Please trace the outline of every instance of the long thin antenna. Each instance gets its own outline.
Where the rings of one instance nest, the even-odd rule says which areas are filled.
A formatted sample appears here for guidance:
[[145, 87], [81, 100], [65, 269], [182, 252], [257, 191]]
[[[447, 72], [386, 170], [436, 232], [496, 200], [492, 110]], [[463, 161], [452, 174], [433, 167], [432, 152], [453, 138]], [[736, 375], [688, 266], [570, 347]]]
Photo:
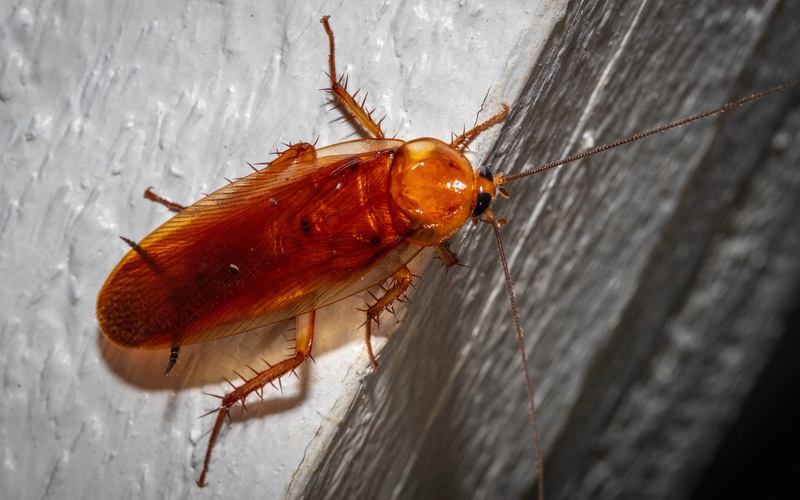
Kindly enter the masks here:
[[793, 82], [776, 86], [767, 90], [761, 91], [711, 110], [685, 118], [663, 125], [642, 133], [633, 134], [627, 138], [593, 148], [587, 151], [545, 164], [517, 174], [500, 177], [495, 181], [497, 185], [515, 181], [528, 176], [608, 150], [632, 142], [675, 128], [694, 122], [698, 120], [734, 109], [752, 101], [760, 99], [774, 93], [800, 86], [800, 79]]
[[535, 452], [535, 464], [537, 476], [539, 500], [544, 500], [543, 462], [541, 452], [541, 444], [538, 423], [536, 416], [534, 398], [535, 392], [530, 373], [525, 347], [524, 336], [519, 311], [517, 306], [513, 289], [513, 284], [500, 233], [500, 225], [507, 221], [498, 221], [490, 210], [485, 211], [486, 221], [490, 223], [494, 231], [499, 255], [505, 278], [508, 297], [513, 318], [520, 356], [526, 391], [529, 403], [530, 419], [533, 431], [533, 437]]

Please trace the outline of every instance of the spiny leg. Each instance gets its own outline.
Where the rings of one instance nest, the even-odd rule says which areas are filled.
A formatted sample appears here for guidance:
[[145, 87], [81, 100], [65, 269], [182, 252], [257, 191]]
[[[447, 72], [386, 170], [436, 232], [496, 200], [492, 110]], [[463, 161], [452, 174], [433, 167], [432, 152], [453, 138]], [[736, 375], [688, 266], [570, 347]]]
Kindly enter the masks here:
[[378, 368], [379, 364], [374, 355], [371, 343], [371, 324], [373, 320], [377, 322], [379, 316], [381, 312], [391, 306], [391, 304], [403, 296], [412, 283], [413, 276], [410, 270], [405, 265], [391, 276], [394, 281], [394, 285], [385, 292], [373, 305], [368, 307], [367, 311], [366, 332], [366, 344], [369, 358], [374, 368]]
[[[316, 159], [316, 150], [313, 144], [301, 142], [296, 144], [288, 146], [286, 150], [280, 153], [276, 159], [271, 162], [261, 163], [255, 165], [267, 165], [271, 168], [285, 168], [292, 164], [307, 161], [312, 161]], [[148, 187], [143, 194], [145, 198], [162, 205], [174, 212], [179, 212], [185, 209], [185, 206], [162, 197], [154, 192], [152, 187]]]
[[177, 363], [180, 351], [180, 346], [173, 346], [170, 351], [169, 361], [168, 362], [163, 375], [167, 375], [172, 369], [175, 365]]
[[316, 150], [313, 144], [301, 142], [300, 143], [289, 145], [285, 151], [278, 153], [278, 157], [274, 160], [270, 162], [256, 163], [256, 165], [266, 165], [270, 171], [281, 170], [285, 169], [294, 164], [304, 162], [310, 162], [316, 160]]
[[505, 117], [509, 111], [509, 107], [505, 104], [502, 104], [503, 110], [491, 117], [489, 119], [482, 123], [454, 138], [451, 143], [451, 146], [462, 151], [467, 147], [469, 143], [473, 140], [482, 132], [493, 125], [497, 122]]
[[[170, 210], [175, 212], [179, 212], [186, 208], [185, 206], [175, 203], [156, 194], [149, 186], [144, 193], [145, 198], [163, 205]], [[167, 365], [163, 374], [166, 375], [171, 371], [176, 364], [178, 360], [180, 350], [180, 346], [173, 346], [170, 351], [169, 359]], [[136, 250], [136, 245], [132, 247]], [[126, 240], [126, 242], [131, 243]]]
[[438, 255], [440, 259], [444, 263], [445, 267], [449, 268], [459, 263], [458, 258], [451, 252], [441, 243], [435, 246]]
[[156, 194], [152, 189], [152, 187], [148, 187], [144, 193], [144, 197], [152, 201], [163, 205], [170, 210], [175, 212], [179, 212], [186, 208], [185, 206], [176, 203], [166, 199]]
[[314, 331], [315, 310], [295, 318], [297, 333], [295, 344], [295, 354], [291, 357], [257, 374], [243, 384], [224, 396], [220, 405], [214, 427], [212, 431], [206, 453], [202, 472], [197, 482], [198, 486], [205, 487], [206, 483], [205, 479], [209, 469], [212, 450], [222, 425], [232, 406], [237, 403], [244, 403], [245, 399], [253, 392], [260, 391], [263, 387], [295, 369], [311, 356]]
[[380, 139], [385, 138], [380, 126], [380, 121], [376, 123], [372, 118], [372, 112], [366, 110], [364, 106], [366, 99], [366, 95], [360, 104], [354, 99], [355, 94], [351, 96], [346, 88], [346, 80], [343, 86], [341, 79], [337, 78], [336, 74], [335, 59], [335, 48], [334, 35], [328, 21], [330, 16], [324, 16], [321, 20], [329, 39], [329, 77], [331, 81], [331, 87], [327, 90], [333, 94], [352, 114], [359, 123], [373, 136]]

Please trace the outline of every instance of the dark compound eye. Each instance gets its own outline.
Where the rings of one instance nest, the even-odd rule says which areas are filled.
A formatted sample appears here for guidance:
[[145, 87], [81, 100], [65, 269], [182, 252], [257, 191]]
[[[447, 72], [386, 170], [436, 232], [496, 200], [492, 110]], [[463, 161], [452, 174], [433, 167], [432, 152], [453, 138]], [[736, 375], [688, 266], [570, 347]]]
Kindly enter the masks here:
[[484, 192], [477, 194], [476, 201], [476, 205], [474, 210], [471, 217], [478, 217], [484, 213], [490, 205], [493, 199], [491, 194]]
[[479, 175], [493, 183], [494, 181], [492, 172], [486, 167], [482, 167], [479, 172]]

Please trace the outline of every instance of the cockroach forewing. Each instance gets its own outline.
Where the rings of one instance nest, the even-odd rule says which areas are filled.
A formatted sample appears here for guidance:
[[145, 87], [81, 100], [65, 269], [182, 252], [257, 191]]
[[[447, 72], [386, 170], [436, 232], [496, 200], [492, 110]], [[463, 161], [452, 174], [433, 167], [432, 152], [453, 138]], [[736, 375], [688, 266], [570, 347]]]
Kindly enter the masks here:
[[[373, 265], [402, 243], [388, 232], [377, 240], [377, 245], [357, 245], [325, 236], [344, 231], [369, 231], [371, 220], [358, 203], [360, 186], [381, 181], [392, 157], [388, 152], [400, 141], [361, 141], [371, 146], [348, 144], [331, 148], [338, 154], [310, 154], [311, 159], [287, 167], [285, 163], [256, 172], [216, 191], [184, 209], [137, 244], [112, 272], [99, 294], [97, 311], [101, 327], [111, 340], [130, 347], [155, 349], [192, 344], [249, 331], [324, 306], [383, 281], [382, 277], [372, 282], [363, 279]], [[364, 148], [364, 153], [352, 154], [354, 148]]]
[[[162, 271], [174, 274], [171, 268], [179, 241], [204, 241], [204, 248], [215, 245], [208, 240], [212, 235], [206, 226], [220, 227], [214, 217], [226, 217], [231, 221], [221, 226], [229, 229], [246, 217], [246, 213], [255, 201], [262, 205], [267, 204], [277, 215], [294, 212], [303, 189], [314, 189], [320, 182], [319, 175], [327, 170], [337, 171], [339, 163], [352, 166], [350, 159], [371, 157], [372, 152], [394, 147], [402, 142], [395, 140], [368, 141], [360, 140], [343, 143], [317, 150], [313, 157], [297, 164], [275, 164], [225, 187], [189, 206], [142, 241], [134, 252], [126, 257], [145, 263], [151, 260], [157, 263]], [[369, 288], [383, 284], [390, 275], [406, 264], [419, 252], [419, 248], [402, 243], [398, 248], [376, 261], [370, 256], [363, 269], [353, 269], [348, 281], [327, 284], [311, 297], [315, 302], [310, 306], [320, 308]], [[276, 313], [246, 320], [248, 326], [241, 331], [249, 331], [295, 316], [295, 311], [282, 306]], [[110, 278], [100, 295], [107, 300], [101, 300], [98, 311], [108, 307], [118, 307], [120, 300], [112, 299], [116, 295], [129, 293], [121, 288], [118, 293], [115, 279]], [[310, 286], [306, 278], [289, 274], [287, 279], [302, 280], [297, 286]], [[241, 258], [242, 249], [232, 248], [229, 254], [231, 259]], [[342, 208], [324, 206], [324, 200], [320, 200], [320, 211], [337, 210]], [[141, 270], [144, 279], [153, 274], [148, 265]], [[324, 279], [324, 269], [320, 268], [315, 274], [314, 279]], [[226, 330], [217, 336], [212, 329], [208, 334], [213, 338], [227, 336]], [[158, 286], [165, 283], [154, 283], [150, 293], [160, 293]], [[275, 307], [274, 301], [264, 300], [257, 303]], [[262, 341], [257, 352], [268, 352]], [[161, 257], [162, 247], [170, 248], [170, 252]], [[220, 244], [230, 244], [227, 238], [217, 239]], [[131, 272], [128, 264], [124, 271], [128, 276]], [[172, 293], [185, 293], [182, 287]], [[139, 258], [139, 252], [143, 253], [146, 259]], [[194, 258], [184, 252], [184, 258]], [[122, 263], [112, 276], [122, 268]], [[364, 169], [376, 168], [364, 165]], [[123, 284], [131, 282], [127, 277]], [[209, 293], [206, 288], [201, 295]], [[208, 262], [204, 256], [201, 261]]]

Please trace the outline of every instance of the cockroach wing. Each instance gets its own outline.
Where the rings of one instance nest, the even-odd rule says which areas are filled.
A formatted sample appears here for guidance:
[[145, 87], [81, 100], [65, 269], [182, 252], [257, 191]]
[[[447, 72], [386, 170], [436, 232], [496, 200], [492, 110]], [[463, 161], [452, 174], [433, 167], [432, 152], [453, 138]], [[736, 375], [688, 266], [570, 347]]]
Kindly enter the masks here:
[[128, 347], [156, 349], [190, 344], [236, 334], [296, 316], [324, 306], [382, 282], [415, 256], [421, 249], [404, 241], [394, 230], [389, 213], [387, 194], [388, 175], [395, 149], [403, 142], [398, 140], [358, 140], [323, 148], [294, 162], [267, 167], [218, 190], [185, 209], [150, 234], [125, 256], [108, 278], [98, 298], [97, 313], [101, 329], [112, 342]]

